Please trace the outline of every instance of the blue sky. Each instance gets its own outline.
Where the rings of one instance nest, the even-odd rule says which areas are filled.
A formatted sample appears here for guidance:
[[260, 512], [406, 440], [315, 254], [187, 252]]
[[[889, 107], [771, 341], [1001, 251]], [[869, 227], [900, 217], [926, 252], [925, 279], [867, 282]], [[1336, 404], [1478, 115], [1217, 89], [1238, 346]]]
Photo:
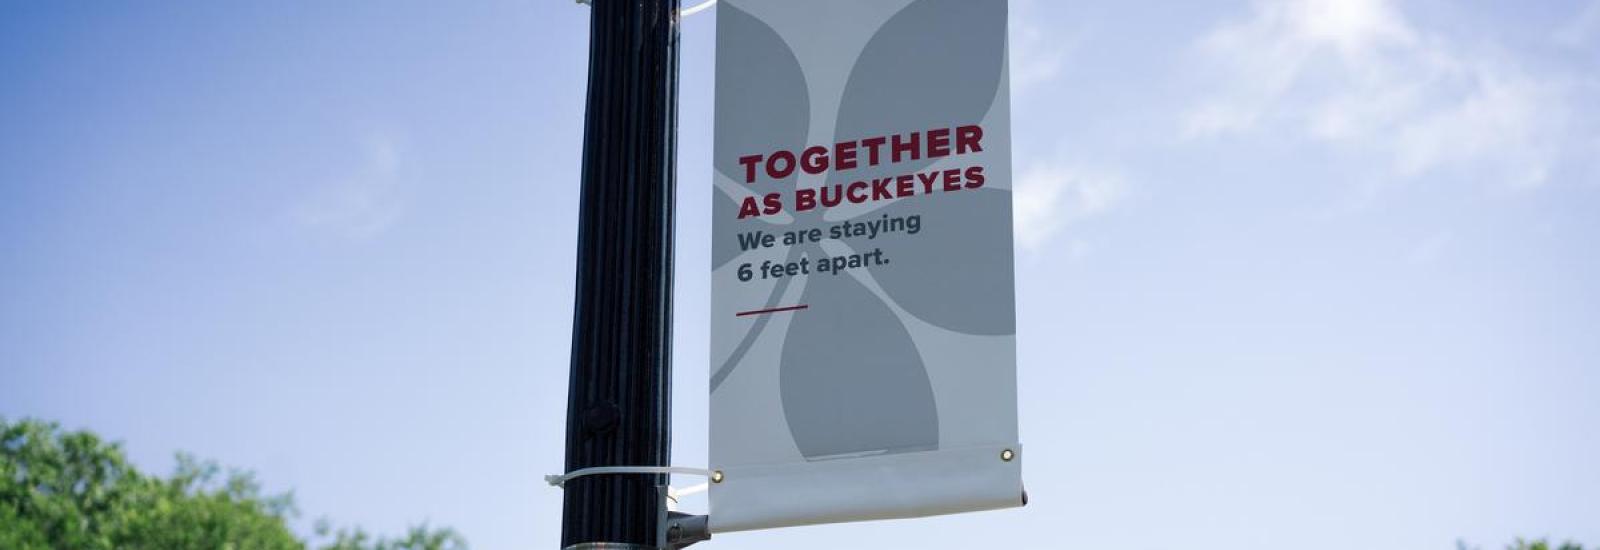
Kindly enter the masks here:
[[[1087, 3], [1012, 0], [1022, 439], [1029, 449], [1028, 508], [951, 517], [727, 534], [708, 544], [726, 548], [879, 547], [1451, 549], [1458, 538], [1490, 549], [1518, 535], [1600, 540], [1600, 170], [1600, 2], [1325, 0]], [[269, 489], [294, 489], [308, 525], [318, 515], [391, 533], [420, 520], [458, 527], [481, 549], [555, 547], [560, 498], [539, 476], [561, 470], [588, 9], [566, 1], [451, 4], [412, 2], [9, 6], [0, 22], [0, 416], [48, 418], [120, 439], [140, 466], [166, 472], [179, 449], [256, 471]], [[705, 463], [713, 8], [683, 25], [675, 463]]]

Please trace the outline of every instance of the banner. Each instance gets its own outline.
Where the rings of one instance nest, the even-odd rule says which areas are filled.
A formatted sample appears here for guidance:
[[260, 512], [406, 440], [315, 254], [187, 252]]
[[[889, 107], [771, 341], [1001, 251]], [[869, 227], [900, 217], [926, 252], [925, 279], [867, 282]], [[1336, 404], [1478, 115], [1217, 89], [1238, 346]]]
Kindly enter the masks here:
[[717, 12], [713, 236], [710, 527], [719, 532], [832, 522], [911, 517], [1020, 506], [1023, 502], [1017, 425], [1009, 99], [1006, 0], [721, 0]]

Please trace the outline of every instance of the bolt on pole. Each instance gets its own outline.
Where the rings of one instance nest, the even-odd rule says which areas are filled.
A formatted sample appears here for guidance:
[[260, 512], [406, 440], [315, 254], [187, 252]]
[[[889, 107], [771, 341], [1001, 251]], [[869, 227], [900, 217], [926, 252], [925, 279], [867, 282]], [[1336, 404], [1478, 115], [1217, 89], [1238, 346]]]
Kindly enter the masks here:
[[[591, 7], [590, 59], [584, 139], [566, 443], [566, 472], [593, 466], [667, 466], [670, 460], [670, 369], [675, 188], [676, 114], [679, 0], [593, 0]], [[561, 545], [568, 549], [657, 548], [663, 528], [665, 474], [629, 474], [587, 475], [565, 483]]]

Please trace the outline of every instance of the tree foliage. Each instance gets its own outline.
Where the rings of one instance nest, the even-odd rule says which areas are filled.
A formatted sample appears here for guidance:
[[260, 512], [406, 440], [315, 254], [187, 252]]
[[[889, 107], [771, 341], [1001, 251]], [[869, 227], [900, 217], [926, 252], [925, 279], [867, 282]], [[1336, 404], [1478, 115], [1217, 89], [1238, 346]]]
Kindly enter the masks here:
[[1527, 540], [1519, 538], [1511, 545], [1507, 547], [1507, 550], [1584, 550], [1582, 545], [1569, 541], [1563, 543], [1558, 546], [1554, 546], [1545, 539]]
[[[1585, 550], [1582, 545], [1571, 541], [1563, 542], [1558, 546], [1551, 543], [1546, 539], [1535, 539], [1531, 540], [1518, 538], [1513, 543], [1506, 546], [1506, 550]], [[1457, 540], [1456, 545], [1457, 550], [1481, 550], [1481, 547], [1469, 546], [1466, 542]]]
[[[465, 540], [449, 530], [431, 530], [426, 526], [412, 526], [403, 538], [371, 540], [370, 536], [360, 530], [340, 530], [333, 533], [334, 539], [321, 550], [466, 550]], [[317, 533], [322, 536], [328, 536], [331, 530], [320, 524]]]
[[295, 536], [286, 523], [296, 512], [291, 494], [265, 494], [251, 473], [235, 470], [224, 472], [217, 464], [180, 454], [175, 472], [167, 478], [143, 474], [128, 462], [119, 444], [107, 442], [87, 431], [64, 432], [56, 424], [30, 420], [10, 422], [0, 417], [0, 548], [20, 550], [191, 550], [465, 550], [465, 541], [451, 530], [416, 526], [400, 539], [374, 538], [357, 528], [332, 531], [324, 520], [318, 524], [318, 537], [333, 539], [317, 546]]

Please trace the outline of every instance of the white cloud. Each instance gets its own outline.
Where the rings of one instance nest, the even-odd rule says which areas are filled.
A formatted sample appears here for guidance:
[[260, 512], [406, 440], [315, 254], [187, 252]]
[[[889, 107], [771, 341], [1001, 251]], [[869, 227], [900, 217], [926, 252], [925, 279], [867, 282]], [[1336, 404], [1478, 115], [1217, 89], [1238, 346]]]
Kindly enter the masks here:
[[1249, 19], [1227, 23], [1209, 33], [1198, 45], [1203, 69], [1221, 82], [1183, 117], [1183, 134], [1193, 139], [1266, 130], [1284, 130], [1308, 140], [1379, 155], [1394, 176], [1411, 177], [1448, 166], [1485, 174], [1514, 186], [1527, 187], [1542, 184], [1568, 141], [1568, 84], [1559, 76], [1529, 74], [1517, 60], [1508, 60], [1490, 45], [1455, 43], [1447, 36], [1416, 26], [1388, 0], [1290, 0], [1258, 2]]
[[[1024, 252], [1037, 252], [1069, 224], [1097, 215], [1111, 208], [1126, 196], [1126, 186], [1124, 178], [1109, 173], [1055, 164], [1039, 164], [1022, 171], [1014, 184], [1014, 223], [1017, 247]], [[1075, 250], [1085, 245], [1080, 241], [1074, 240]]]
[[1052, 81], [1060, 75], [1070, 53], [1080, 41], [1079, 36], [1064, 32], [1058, 27], [1045, 27], [1039, 23], [1045, 19], [1038, 14], [1039, 8], [1038, 0], [1019, 0], [1013, 4], [1010, 15], [1009, 58], [1011, 85], [1015, 94], [1026, 94]]
[[351, 174], [317, 190], [291, 212], [293, 219], [302, 226], [334, 232], [343, 237], [359, 241], [373, 238], [381, 234], [399, 220], [405, 209], [400, 183], [401, 147], [393, 136], [379, 135], [371, 138], [364, 144], [364, 156], [359, 166]]

